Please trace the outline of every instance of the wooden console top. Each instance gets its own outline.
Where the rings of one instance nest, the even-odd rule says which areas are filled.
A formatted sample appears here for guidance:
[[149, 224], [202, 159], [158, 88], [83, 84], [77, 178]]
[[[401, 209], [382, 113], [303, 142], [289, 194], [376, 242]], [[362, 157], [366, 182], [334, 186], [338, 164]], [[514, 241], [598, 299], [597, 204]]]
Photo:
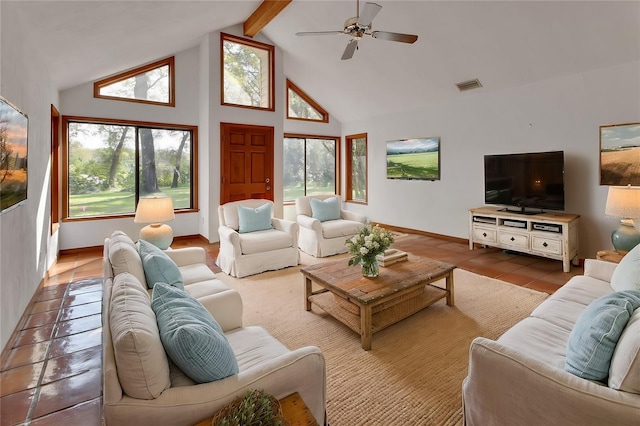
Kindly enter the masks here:
[[521, 220], [544, 221], [558, 222], [567, 223], [580, 217], [580, 215], [560, 212], [547, 212], [531, 214], [523, 214], [515, 212], [506, 211], [504, 207], [485, 206], [485, 207], [474, 208], [470, 209], [470, 213], [480, 215], [484, 214], [491, 215], [498, 215], [502, 217], [507, 217]]

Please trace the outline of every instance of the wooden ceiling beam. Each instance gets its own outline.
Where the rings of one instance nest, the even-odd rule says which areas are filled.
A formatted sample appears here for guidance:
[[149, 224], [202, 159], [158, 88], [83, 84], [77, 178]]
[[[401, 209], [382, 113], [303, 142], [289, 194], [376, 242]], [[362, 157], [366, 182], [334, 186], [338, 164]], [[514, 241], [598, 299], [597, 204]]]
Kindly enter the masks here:
[[243, 31], [245, 36], [253, 37], [257, 34], [282, 11], [292, 0], [263, 0], [263, 1], [247, 20], [243, 23]]

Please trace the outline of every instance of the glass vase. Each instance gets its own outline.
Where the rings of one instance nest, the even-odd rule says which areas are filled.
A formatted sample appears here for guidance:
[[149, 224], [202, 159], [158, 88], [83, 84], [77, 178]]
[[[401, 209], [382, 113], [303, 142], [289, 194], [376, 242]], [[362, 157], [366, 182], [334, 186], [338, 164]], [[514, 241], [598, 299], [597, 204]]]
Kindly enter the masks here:
[[374, 257], [370, 259], [361, 259], [360, 264], [363, 277], [374, 278], [379, 275], [379, 267], [378, 260]]

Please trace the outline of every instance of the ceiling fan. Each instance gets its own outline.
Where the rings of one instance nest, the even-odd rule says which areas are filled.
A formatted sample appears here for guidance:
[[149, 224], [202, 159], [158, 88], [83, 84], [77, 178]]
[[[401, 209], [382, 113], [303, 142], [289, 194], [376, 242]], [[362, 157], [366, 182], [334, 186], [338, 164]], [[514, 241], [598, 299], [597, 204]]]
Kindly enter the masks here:
[[357, 10], [356, 17], [349, 18], [345, 22], [343, 30], [337, 31], [303, 32], [296, 33], [297, 36], [346, 34], [353, 37], [348, 43], [342, 56], [341, 60], [351, 59], [357, 48], [358, 42], [363, 36], [368, 35], [374, 38], [412, 44], [418, 39], [417, 35], [406, 34], [382, 31], [371, 31], [373, 18], [378, 14], [382, 7], [378, 4], [369, 2], [365, 3], [361, 13], [359, 13], [359, 0], [357, 0]]

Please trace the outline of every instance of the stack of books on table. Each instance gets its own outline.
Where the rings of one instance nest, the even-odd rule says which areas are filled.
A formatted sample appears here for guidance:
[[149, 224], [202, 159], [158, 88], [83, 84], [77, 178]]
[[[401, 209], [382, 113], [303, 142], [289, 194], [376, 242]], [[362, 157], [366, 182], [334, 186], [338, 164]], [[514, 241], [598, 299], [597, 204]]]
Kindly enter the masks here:
[[404, 261], [408, 260], [407, 253], [399, 250], [393, 249], [388, 249], [382, 254], [376, 256], [376, 260], [377, 259], [380, 266], [385, 267], [397, 262]]

